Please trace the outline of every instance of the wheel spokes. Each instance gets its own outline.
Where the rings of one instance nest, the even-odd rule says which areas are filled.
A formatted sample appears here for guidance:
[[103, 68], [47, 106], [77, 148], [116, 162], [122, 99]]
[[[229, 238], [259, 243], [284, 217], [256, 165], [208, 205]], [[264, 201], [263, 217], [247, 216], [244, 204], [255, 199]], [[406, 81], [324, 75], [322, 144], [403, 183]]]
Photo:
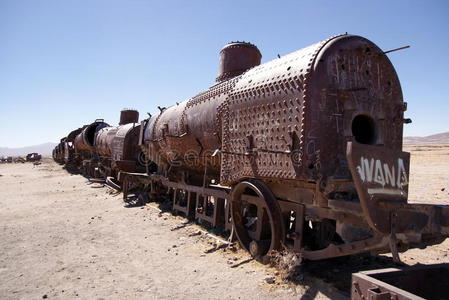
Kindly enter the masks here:
[[259, 206], [258, 208], [257, 206], [257, 216], [253, 218], [253, 221], [255, 226], [251, 226], [254, 228], [248, 228], [248, 234], [251, 239], [255, 241], [261, 241], [265, 232], [266, 234], [267, 218], [268, 217], [264, 208]]
[[280, 217], [278, 208], [276, 206], [276, 199], [268, 188], [263, 183], [253, 180], [242, 182], [236, 185], [231, 193], [232, 201], [232, 206], [231, 206], [233, 222], [235, 227], [237, 237], [244, 248], [250, 252], [252, 256], [261, 261], [265, 261], [271, 249], [277, 249], [280, 245]]

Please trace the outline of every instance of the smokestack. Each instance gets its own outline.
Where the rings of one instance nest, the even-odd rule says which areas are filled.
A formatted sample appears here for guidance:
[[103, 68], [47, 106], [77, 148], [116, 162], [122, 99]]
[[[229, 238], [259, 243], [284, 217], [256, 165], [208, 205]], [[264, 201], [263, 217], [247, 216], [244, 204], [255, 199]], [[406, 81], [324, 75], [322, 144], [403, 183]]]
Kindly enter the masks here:
[[220, 52], [220, 56], [219, 71], [216, 81], [219, 82], [226, 80], [239, 75], [243, 73], [247, 70], [259, 65], [260, 65], [262, 56], [258, 48], [254, 45], [250, 43], [244, 42], [231, 42], [223, 47]]
[[129, 109], [123, 109], [121, 112], [120, 116], [120, 120], [119, 125], [123, 125], [131, 123], [138, 123], [139, 115], [138, 111], [137, 110]]

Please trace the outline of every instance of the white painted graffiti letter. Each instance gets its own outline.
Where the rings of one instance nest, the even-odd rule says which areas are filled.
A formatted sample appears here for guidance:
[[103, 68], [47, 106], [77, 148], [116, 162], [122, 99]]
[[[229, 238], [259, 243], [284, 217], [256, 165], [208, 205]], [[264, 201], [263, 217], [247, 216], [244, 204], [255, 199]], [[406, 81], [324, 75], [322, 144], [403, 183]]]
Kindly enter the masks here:
[[361, 157], [360, 164], [356, 168], [362, 182], [374, 184], [381, 186], [378, 188], [369, 188], [368, 191], [371, 194], [376, 193], [393, 194], [404, 195], [403, 189], [408, 183], [408, 175], [406, 171], [404, 162], [402, 158], [398, 158], [397, 162], [397, 166], [384, 163], [379, 159]]

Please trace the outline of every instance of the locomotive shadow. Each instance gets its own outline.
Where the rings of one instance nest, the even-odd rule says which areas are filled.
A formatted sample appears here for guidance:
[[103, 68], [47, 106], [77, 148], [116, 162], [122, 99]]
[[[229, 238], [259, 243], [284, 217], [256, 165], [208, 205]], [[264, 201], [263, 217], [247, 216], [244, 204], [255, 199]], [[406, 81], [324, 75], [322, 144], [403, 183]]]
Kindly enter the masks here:
[[126, 199], [122, 199], [124, 200], [124, 207], [127, 208], [132, 208], [141, 207], [145, 206], [147, 202], [146, 201], [142, 201], [142, 199], [140, 199], [138, 195], [130, 194]]
[[[376, 269], [399, 267], [404, 265], [394, 262], [392, 258], [385, 256], [373, 256], [369, 254], [359, 254], [357, 255], [329, 259], [318, 261], [307, 261], [296, 267], [285, 272], [282, 277], [287, 282], [294, 284], [308, 287], [299, 299], [315, 299], [320, 293], [332, 299], [349, 299], [351, 288], [351, 279], [352, 273]], [[221, 230], [214, 228], [207, 223], [184, 215], [183, 213], [173, 213], [173, 202], [169, 196], [160, 196], [155, 199], [150, 198], [144, 191], [134, 190], [129, 194], [124, 203], [124, 208], [136, 208], [151, 205], [159, 210], [160, 214], [167, 213], [174, 216], [180, 216], [186, 218], [180, 225], [170, 229], [173, 231], [185, 228], [194, 224], [198, 225], [206, 231], [219, 237], [227, 239], [229, 234]], [[254, 260], [251, 258], [231, 267], [234, 268]], [[214, 252], [222, 247], [214, 247], [208, 250], [208, 254]]]
[[[404, 265], [394, 262], [392, 258], [385, 256], [378, 256], [367, 254], [359, 254], [357, 255], [329, 259], [318, 261], [307, 261], [294, 268], [287, 271], [283, 275], [284, 280], [295, 285], [309, 286], [299, 299], [313, 299], [317, 297], [319, 293], [323, 294], [332, 299], [349, 299], [351, 288], [351, 279], [352, 273], [376, 269], [399, 267]], [[190, 226], [194, 224], [198, 225], [206, 231], [216, 236], [227, 239], [229, 234], [221, 230], [214, 228], [207, 223], [200, 220], [196, 220], [192, 217], [188, 218], [182, 213], [177, 213], [173, 214], [173, 201], [167, 196], [161, 196], [156, 199], [150, 199], [146, 197], [143, 203], [138, 200], [139, 196], [138, 192], [129, 195], [129, 201], [124, 206], [128, 208], [139, 207], [149, 204], [159, 209], [161, 214], [166, 213], [175, 216], [180, 216], [187, 219], [179, 225], [171, 229], [173, 231], [179, 230]], [[250, 262], [254, 259], [250, 258], [232, 267], [236, 267]], [[213, 247], [207, 251], [214, 252], [220, 249], [220, 247]]]
[[[124, 203], [124, 207], [127, 208], [143, 207], [148, 203], [150, 203], [147, 194], [141, 191], [131, 191], [127, 196], [123, 198]], [[162, 212], [166, 212], [162, 208], [160, 206], [159, 208]]]
[[[320, 292], [333, 299], [350, 297], [352, 273], [376, 269], [391, 268], [395, 268], [404, 266], [404, 264], [394, 262], [391, 257], [383, 256], [373, 256], [369, 254], [360, 254], [351, 256], [328, 259], [319, 261], [307, 261], [291, 270], [284, 276], [285, 280], [290, 281], [291, 283], [310, 286], [300, 299], [313, 299]], [[335, 292], [338, 292], [336, 296]]]
[[88, 177], [84, 176], [77, 168], [73, 166], [69, 166], [65, 165], [64, 164], [63, 169], [65, 169], [69, 174], [74, 175], [83, 175], [83, 177], [87, 178], [88, 180]]

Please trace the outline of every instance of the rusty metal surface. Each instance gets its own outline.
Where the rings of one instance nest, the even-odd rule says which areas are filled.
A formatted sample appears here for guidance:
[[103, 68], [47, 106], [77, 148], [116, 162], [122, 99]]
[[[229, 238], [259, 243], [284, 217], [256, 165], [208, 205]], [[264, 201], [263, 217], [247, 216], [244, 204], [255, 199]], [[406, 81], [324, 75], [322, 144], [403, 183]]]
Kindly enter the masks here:
[[[387, 148], [349, 142], [347, 148], [348, 163], [360, 200], [361, 206], [367, 218], [369, 225], [376, 230], [383, 233], [390, 233], [391, 229], [390, 218], [391, 208], [385, 207], [386, 204], [406, 203], [408, 195], [409, 169], [410, 154], [405, 152], [391, 150]], [[416, 217], [417, 222], [416, 226], [420, 225]], [[380, 203], [385, 203], [384, 208]]]
[[402, 98], [400, 86], [393, 67], [387, 58], [378, 47], [364, 38], [344, 35], [326, 40], [255, 68], [244, 74], [230, 94], [227, 102], [223, 130], [222, 183], [232, 182], [243, 177], [272, 177], [286, 179], [312, 179], [325, 178], [330, 176], [349, 177], [348, 171], [345, 167], [345, 142], [357, 139], [351, 127], [355, 117], [362, 115], [375, 122], [375, 137], [368, 143], [381, 144], [392, 149], [401, 149], [402, 133]]
[[139, 146], [138, 142], [140, 130], [140, 123], [131, 123], [124, 125], [116, 127], [118, 129], [112, 142], [112, 159], [115, 161], [124, 161], [122, 160], [138, 162], [139, 155], [142, 151]]
[[[248, 180], [240, 183], [233, 189], [230, 196], [231, 202], [231, 211], [233, 220], [242, 220], [234, 223], [237, 237], [241, 245], [257, 259], [263, 262], [268, 262], [271, 251], [281, 249], [281, 242], [285, 235], [280, 205], [271, 191], [265, 184], [254, 180]], [[258, 196], [256, 197], [245, 197], [245, 191], [250, 190]]]
[[127, 123], [126, 124], [117, 126], [106, 127], [99, 130], [95, 137], [95, 148], [96, 152], [101, 158], [111, 160], [111, 168], [131, 172], [135, 171], [138, 166], [144, 167], [143, 166], [144, 161], [138, 161], [142, 159], [142, 150], [139, 145], [140, 123]]
[[64, 148], [65, 142], [67, 138], [65, 137], [61, 139], [59, 144], [55, 146], [55, 147], [52, 153], [53, 158], [56, 162], [60, 164], [64, 164], [65, 162], [64, 158], [65, 152]]
[[84, 126], [74, 130], [68, 134], [63, 143], [64, 151], [64, 163], [71, 166], [74, 164], [76, 165], [76, 162], [73, 161], [76, 159], [75, 154], [75, 139], [78, 134], [83, 130], [85, 126]]
[[348, 143], [348, 162], [366, 220], [374, 231], [385, 234], [396, 234], [401, 233], [407, 235], [410, 231], [414, 234], [449, 234], [449, 229], [447, 220], [449, 207], [443, 206], [407, 203], [409, 178], [409, 165], [410, 153], [390, 150], [384, 147]]
[[72, 131], [67, 135], [66, 140], [69, 142], [73, 143], [76, 137], [87, 125], [82, 127], [81, 127]]
[[138, 123], [139, 118], [139, 114], [137, 110], [129, 109], [123, 109], [120, 114], [120, 118], [119, 125], [123, 125], [131, 123]]
[[95, 137], [95, 148], [97, 152], [100, 156], [107, 157], [111, 157], [112, 153], [112, 143], [118, 130], [118, 127], [114, 126], [110, 126], [112, 127], [106, 127], [99, 130]]
[[78, 152], [84, 151], [91, 152], [95, 151], [95, 136], [99, 130], [105, 127], [106, 127], [110, 126], [102, 120], [96, 120], [96, 121], [85, 127], [84, 128], [76, 137], [74, 141], [75, 147], [75, 151]]
[[239, 75], [252, 68], [260, 64], [262, 56], [260, 52], [256, 46], [250, 43], [236, 41], [238, 42], [232, 42], [224, 46], [220, 52], [220, 56], [219, 71], [216, 80], [218, 82], [224, 81]]
[[227, 94], [233, 87], [237, 79], [230, 80], [216, 85], [192, 98], [162, 110], [159, 115], [151, 117], [144, 131], [144, 141], [151, 160], [166, 168], [173, 167], [188, 169], [193, 172], [202, 173], [206, 164], [210, 175], [215, 175], [218, 179], [220, 171], [220, 161], [219, 156], [212, 157], [213, 153], [221, 148], [221, 111], [220, 106], [227, 98]]
[[352, 274], [351, 300], [371, 299], [375, 300], [392, 299], [404, 300], [419, 299], [449, 299], [449, 280], [446, 279], [449, 277], [449, 264], [439, 264], [435, 265], [425, 265], [395, 269], [393, 268], [368, 271]]

